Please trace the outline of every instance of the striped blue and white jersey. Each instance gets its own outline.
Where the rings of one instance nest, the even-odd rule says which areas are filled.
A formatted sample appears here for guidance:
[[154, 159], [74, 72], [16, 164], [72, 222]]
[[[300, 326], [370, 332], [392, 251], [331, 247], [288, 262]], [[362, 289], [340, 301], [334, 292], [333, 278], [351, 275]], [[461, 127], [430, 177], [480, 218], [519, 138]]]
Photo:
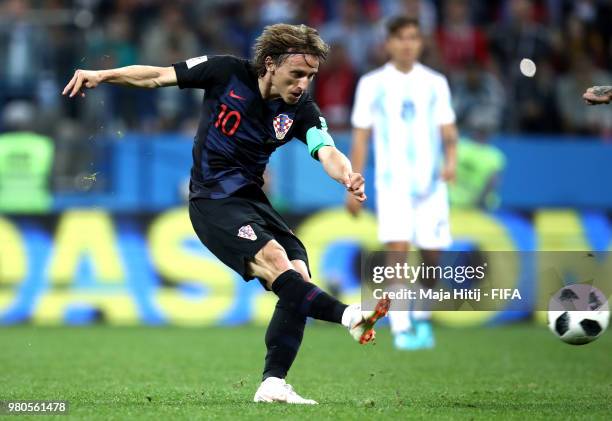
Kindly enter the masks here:
[[440, 179], [439, 175], [443, 152], [440, 126], [455, 123], [455, 115], [451, 103], [451, 96], [447, 80], [443, 75], [419, 63], [415, 64], [410, 72], [405, 73], [400, 71], [391, 62], [366, 74], [359, 80], [351, 120], [354, 128], [372, 129], [374, 144], [376, 174], [375, 181], [377, 189], [391, 190], [399, 194], [405, 194], [418, 197], [429, 194]]

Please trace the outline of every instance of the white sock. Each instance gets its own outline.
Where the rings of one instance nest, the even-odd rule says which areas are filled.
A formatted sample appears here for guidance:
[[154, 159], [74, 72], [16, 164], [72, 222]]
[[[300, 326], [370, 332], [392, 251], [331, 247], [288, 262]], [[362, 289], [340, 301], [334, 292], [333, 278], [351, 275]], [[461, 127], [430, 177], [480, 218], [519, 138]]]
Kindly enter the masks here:
[[285, 381], [285, 380], [280, 378], [274, 377], [267, 377], [264, 381], [264, 382], [273, 383], [284, 383]]
[[344, 327], [350, 328], [353, 323], [353, 320], [357, 317], [362, 317], [360, 304], [352, 304], [347, 307], [344, 311], [342, 316], [341, 323]]
[[431, 318], [432, 312], [429, 310], [416, 310], [412, 312], [412, 317], [416, 320], [422, 320], [420, 321], [427, 320], [427, 321], [431, 320]]
[[410, 312], [408, 311], [390, 311], [388, 314], [390, 325], [391, 331], [394, 335], [410, 330], [411, 324], [409, 316]]

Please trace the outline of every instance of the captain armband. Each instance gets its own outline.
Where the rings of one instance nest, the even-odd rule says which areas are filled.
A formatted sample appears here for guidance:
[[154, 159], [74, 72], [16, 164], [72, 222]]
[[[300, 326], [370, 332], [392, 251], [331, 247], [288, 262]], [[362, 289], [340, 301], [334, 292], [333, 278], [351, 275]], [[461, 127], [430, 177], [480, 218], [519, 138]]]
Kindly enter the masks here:
[[306, 137], [309, 154], [315, 159], [317, 151], [322, 147], [325, 146], [335, 146], [334, 142], [332, 138], [329, 134], [326, 129], [320, 129], [313, 125], [306, 133]]

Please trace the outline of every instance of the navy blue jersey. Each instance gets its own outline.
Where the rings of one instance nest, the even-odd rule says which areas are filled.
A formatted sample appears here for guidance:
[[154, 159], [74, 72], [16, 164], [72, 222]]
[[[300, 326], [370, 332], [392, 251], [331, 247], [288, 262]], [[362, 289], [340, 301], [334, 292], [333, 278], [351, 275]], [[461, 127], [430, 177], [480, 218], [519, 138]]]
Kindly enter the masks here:
[[230, 56], [203, 56], [174, 64], [179, 88], [205, 88], [202, 113], [193, 148], [193, 165], [191, 173], [190, 198], [225, 198], [246, 185], [263, 186], [263, 174], [272, 152], [295, 137], [306, 143], [306, 133], [310, 128], [324, 125], [319, 109], [308, 94], [304, 93], [297, 104], [287, 104], [281, 99], [267, 101], [263, 99], [259, 90], [257, 75], [250, 61]]

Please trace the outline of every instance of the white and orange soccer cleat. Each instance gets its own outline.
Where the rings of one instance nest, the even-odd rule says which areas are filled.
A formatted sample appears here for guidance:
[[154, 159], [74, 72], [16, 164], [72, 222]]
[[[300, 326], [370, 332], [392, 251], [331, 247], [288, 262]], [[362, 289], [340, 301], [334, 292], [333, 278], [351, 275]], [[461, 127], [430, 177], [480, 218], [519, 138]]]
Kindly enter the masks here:
[[379, 300], [374, 309], [370, 311], [361, 311], [361, 304], [355, 304], [348, 306], [343, 317], [342, 324], [348, 327], [350, 335], [358, 342], [361, 344], [369, 343], [375, 339], [375, 331], [373, 328], [376, 322], [387, 315], [390, 305], [390, 299], [384, 298]]
[[301, 404], [314, 405], [318, 404], [315, 400], [303, 398], [294, 391], [292, 386], [286, 383], [284, 379], [273, 377], [267, 377], [261, 384], [255, 394], [253, 401], [257, 403], [276, 403]]

